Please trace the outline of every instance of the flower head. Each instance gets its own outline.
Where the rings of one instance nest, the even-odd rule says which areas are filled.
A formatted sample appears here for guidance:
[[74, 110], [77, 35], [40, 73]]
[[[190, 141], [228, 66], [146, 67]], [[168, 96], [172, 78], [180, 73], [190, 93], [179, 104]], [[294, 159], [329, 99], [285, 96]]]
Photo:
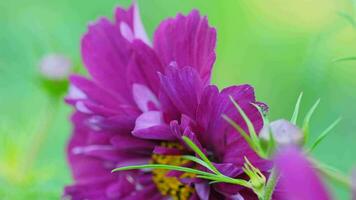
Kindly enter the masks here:
[[197, 178], [192, 174], [159, 169], [149, 170], [121, 171], [117, 173], [111, 173], [112, 169], [122, 166], [152, 163], [185, 166], [193, 168], [202, 168], [183, 158], [183, 155], [193, 154], [192, 150], [186, 146], [182, 139], [183, 135], [191, 140], [214, 162], [214, 166], [223, 174], [230, 177], [246, 177], [242, 169], [245, 155], [257, 167], [265, 172], [271, 165], [254, 153], [242, 137], [221, 116], [226, 115], [238, 124], [247, 132], [247, 126], [242, 117], [235, 109], [230, 97], [236, 101], [251, 120], [257, 133], [262, 128], [263, 122], [261, 114], [255, 106], [254, 89], [248, 85], [232, 86], [219, 91], [217, 87], [210, 84], [211, 71], [215, 60], [216, 30], [209, 26], [207, 19], [194, 10], [186, 16], [179, 14], [175, 17], [164, 20], [155, 31], [153, 44], [148, 40], [139, 16], [138, 8], [135, 3], [127, 10], [116, 8], [114, 23], [105, 18], [101, 18], [90, 25], [88, 31], [82, 38], [82, 57], [91, 77], [87, 78], [77, 75], [70, 76], [71, 88], [66, 101], [76, 109], [72, 117], [74, 130], [68, 146], [68, 158], [75, 182], [73, 185], [65, 188], [65, 196], [75, 199], [142, 199], [148, 196], [152, 199], [229, 199], [241, 196], [250, 196], [256, 198], [251, 191], [238, 186], [220, 183], [210, 185], [207, 181]]

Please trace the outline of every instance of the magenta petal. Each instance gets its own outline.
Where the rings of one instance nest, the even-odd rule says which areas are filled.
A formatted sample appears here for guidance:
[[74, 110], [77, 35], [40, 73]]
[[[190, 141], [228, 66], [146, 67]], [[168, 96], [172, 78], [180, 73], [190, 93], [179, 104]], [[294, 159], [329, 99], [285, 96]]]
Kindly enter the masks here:
[[134, 84], [133, 87], [133, 95], [135, 102], [140, 110], [143, 112], [146, 112], [152, 109], [158, 109], [160, 108], [160, 104], [157, 97], [156, 96], [151, 90], [144, 85], [138, 84]]
[[174, 141], [176, 138], [171, 134], [168, 126], [159, 125], [157, 126], [153, 126], [148, 128], [136, 130], [133, 131], [132, 134], [137, 137], [145, 139], [162, 140]]
[[165, 125], [162, 114], [160, 111], [149, 111], [141, 114], [136, 120], [134, 131], [136, 131], [142, 129], [148, 128], [156, 126]]
[[164, 123], [162, 113], [158, 111], [149, 111], [142, 114], [137, 118], [135, 127], [132, 133], [135, 136], [146, 139], [170, 140], [174, 140], [176, 139], [174, 135], [170, 132], [169, 126]]
[[121, 33], [124, 37], [130, 41], [134, 39], [139, 39], [143, 41], [147, 44], [150, 44], [150, 42], [141, 20], [140, 14], [138, 6], [136, 2], [134, 2], [130, 7], [130, 8], [126, 10], [120, 7], [117, 7], [115, 13], [116, 24], [120, 27]]
[[127, 84], [127, 79], [126, 75], [127, 67], [132, 51], [129, 42], [121, 36], [119, 29], [106, 18], [101, 18], [96, 23], [89, 26], [88, 31], [83, 37], [81, 47], [83, 61], [93, 79], [99, 85], [120, 95], [125, 98], [128, 102], [132, 102], [131, 95], [131, 90]]
[[202, 17], [197, 10], [193, 10], [187, 17], [179, 14], [174, 19], [172, 18], [166, 20], [161, 23], [154, 34], [154, 48], [161, 59], [163, 64], [168, 65], [173, 61], [177, 63], [180, 66], [190, 66], [196, 69], [205, 84], [210, 80], [211, 69], [215, 60], [215, 53], [216, 33], [215, 29], [210, 27], [206, 17]]
[[95, 180], [89, 183], [70, 185], [72, 186], [67, 186], [64, 188], [64, 192], [63, 199], [79, 200], [88, 199], [89, 199], [105, 200], [109, 198], [106, 195], [107, 188], [112, 186], [113, 184], [114, 186], [114, 180], [106, 179], [108, 180]]
[[203, 88], [202, 82], [200, 78], [195, 69], [190, 67], [186, 67], [179, 69], [176, 67], [170, 66], [165, 75], [161, 75], [161, 87], [162, 91], [170, 100], [179, 112], [187, 115], [193, 119], [195, 119], [197, 109], [199, 101]]
[[124, 151], [129, 151], [133, 152], [138, 151], [152, 151], [154, 148], [156, 144], [157, 143], [147, 140], [143, 140], [135, 137], [131, 135], [121, 134], [120, 134], [111, 138], [111, 144], [116, 147], [116, 149]]
[[160, 83], [159, 79], [158, 72], [163, 72], [164, 68], [154, 51], [148, 46], [140, 40], [133, 40], [132, 46], [134, 50], [128, 68], [127, 74], [128, 80], [130, 85], [136, 83], [144, 85], [151, 89], [155, 94], [158, 94], [159, 87]]
[[196, 183], [194, 184], [195, 188], [196, 191], [200, 199], [201, 200], [209, 200], [210, 192], [211, 187], [210, 186], [208, 183], [204, 182], [200, 183]]
[[[99, 86], [92, 81], [86, 78], [79, 75], [73, 75], [71, 76], [70, 77], [70, 81], [73, 86], [74, 86], [75, 90], [74, 89], [74, 94], [68, 96], [67, 98], [72, 99], [90, 99], [94, 102], [105, 105], [107, 107], [113, 108], [116, 109], [120, 109], [118, 105], [123, 104], [125, 104], [125, 99], [123, 98], [118, 94], [113, 94], [106, 90], [106, 89]], [[81, 95], [80, 92], [84, 93], [85, 95], [84, 97], [82, 93]]]
[[175, 107], [173, 103], [164, 91], [161, 89], [159, 93], [159, 100], [161, 105], [161, 109], [163, 112], [164, 117], [165, 121], [179, 120], [180, 116], [180, 114], [176, 107]]
[[230, 144], [225, 147], [225, 153], [223, 157], [223, 162], [233, 163], [237, 166], [243, 166], [245, 162], [244, 157], [246, 157], [251, 161], [254, 166], [258, 168], [262, 171], [266, 171], [270, 169], [272, 164], [270, 161], [262, 159], [252, 150], [247, 142], [242, 138], [240, 138], [240, 139]]
[[[224, 157], [225, 151], [227, 155], [231, 151], [226, 148], [227, 146], [243, 138], [236, 131], [222, 116], [225, 115], [236, 122], [238, 124], [247, 132], [247, 127], [242, 117], [234, 106], [229, 97], [231, 96], [240, 106], [251, 120], [257, 132], [262, 128], [262, 118], [259, 112], [251, 103], [255, 103], [253, 88], [248, 85], [242, 85], [238, 86], [233, 86], [225, 89], [219, 92], [216, 86], [209, 86], [204, 89], [197, 112], [197, 123], [202, 130], [197, 132], [202, 134], [198, 136], [204, 144], [208, 145], [208, 148], [213, 150], [220, 157]], [[224, 160], [224, 162], [230, 162], [236, 164], [238, 164], [229, 160]], [[243, 147], [235, 148], [235, 145], [233, 150], [238, 150]], [[237, 156], [230, 155], [233, 157], [239, 157]]]
[[223, 174], [229, 177], [235, 177], [239, 175], [243, 172], [241, 168], [231, 163], [215, 163], [214, 166]]
[[313, 168], [312, 164], [308, 160], [306, 156], [299, 150], [295, 147], [286, 147], [279, 152], [275, 159], [276, 166], [280, 173], [279, 183], [281, 188], [283, 191], [283, 199], [290, 200], [327, 200], [331, 199], [325, 187], [316, 171]]
[[[172, 121], [170, 124], [171, 133], [183, 144], [185, 145], [185, 143], [183, 139], [181, 138], [184, 136], [190, 139], [196, 146], [200, 148], [203, 153], [205, 151], [202, 146], [200, 142], [198, 140], [195, 133], [191, 131], [189, 127], [184, 128], [184, 130], [181, 128], [177, 121]], [[186, 146], [188, 150], [190, 147]]]
[[101, 159], [85, 155], [86, 154], [79, 154], [75, 152], [75, 148], [88, 145], [88, 139], [91, 133], [90, 130], [81, 122], [85, 121], [85, 115], [79, 114], [81, 113], [77, 113], [73, 115], [72, 119], [76, 126], [74, 128], [73, 134], [69, 142], [67, 150], [67, 154], [70, 166], [71, 166], [73, 176], [77, 183], [84, 183], [89, 182], [96, 179], [105, 177], [108, 179], [114, 178], [110, 172], [111, 169], [114, 168], [114, 163], [109, 161], [105, 165]]

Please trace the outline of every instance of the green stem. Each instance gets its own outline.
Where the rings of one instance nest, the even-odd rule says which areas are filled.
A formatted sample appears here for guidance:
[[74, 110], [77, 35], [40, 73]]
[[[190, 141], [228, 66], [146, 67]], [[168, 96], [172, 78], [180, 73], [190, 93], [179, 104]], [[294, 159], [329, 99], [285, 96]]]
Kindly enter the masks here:
[[272, 199], [272, 195], [276, 185], [278, 181], [278, 176], [276, 171], [274, 167], [271, 171], [271, 174], [270, 174], [266, 185], [265, 188], [264, 194], [262, 200], [270, 200]]
[[346, 188], [350, 188], [352, 187], [350, 179], [348, 177], [338, 170], [332, 167], [318, 161], [314, 159], [310, 159], [314, 167], [322, 174], [331, 180]]

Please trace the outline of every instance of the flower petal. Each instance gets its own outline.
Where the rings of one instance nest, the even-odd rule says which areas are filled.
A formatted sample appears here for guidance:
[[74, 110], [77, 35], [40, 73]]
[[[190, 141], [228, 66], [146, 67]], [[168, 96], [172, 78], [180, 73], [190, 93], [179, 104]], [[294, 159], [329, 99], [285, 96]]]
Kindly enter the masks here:
[[167, 66], [174, 60], [179, 66], [190, 66], [196, 69], [204, 83], [208, 83], [210, 80], [211, 69], [215, 60], [215, 53], [216, 33], [215, 29], [210, 27], [206, 17], [201, 17], [197, 10], [193, 10], [187, 17], [179, 14], [174, 19], [172, 18], [166, 20], [161, 23], [154, 34], [154, 48], [160, 57], [162, 62]]
[[196, 183], [194, 184], [195, 188], [195, 189], [197, 193], [200, 198], [200, 200], [209, 200], [210, 193], [210, 189], [211, 189], [210, 185], [205, 182], [201, 182], [203, 183]]
[[158, 99], [155, 95], [150, 89], [143, 85], [139, 84], [134, 84], [133, 87], [133, 96], [136, 103], [139, 109], [143, 112], [147, 112], [147, 111], [160, 108], [160, 105]]
[[286, 147], [277, 154], [275, 161], [276, 166], [280, 173], [279, 183], [282, 190], [283, 199], [290, 200], [326, 200], [331, 199], [326, 189], [320, 179], [318, 175], [314, 170], [312, 165], [307, 159], [303, 153], [299, 151], [296, 147]]
[[133, 131], [132, 132], [133, 135], [137, 137], [146, 139], [167, 140], [174, 140], [176, 139], [174, 135], [170, 132], [169, 126], [164, 123], [162, 113], [158, 111], [149, 111], [142, 114], [137, 118], [135, 127]]
[[134, 39], [139, 39], [146, 43], [146, 44], [150, 44], [150, 42], [141, 20], [139, 9], [139, 8], [136, 2], [135, 2], [126, 10], [120, 7], [117, 7], [115, 13], [116, 24], [120, 27], [122, 35], [127, 36], [129, 36], [125, 38], [131, 41]]
[[132, 44], [133, 49], [133, 54], [128, 68], [127, 75], [128, 80], [130, 85], [137, 83], [147, 86], [153, 93], [158, 94], [159, 86], [160, 83], [159, 80], [158, 72], [163, 72], [164, 70], [163, 66], [154, 51], [148, 46], [140, 40], [134, 40]]
[[[162, 93], [165, 93], [165, 96], [169, 98], [173, 105], [181, 114], [185, 114], [194, 119], [195, 119], [197, 109], [199, 101], [203, 88], [202, 82], [196, 70], [190, 67], [186, 67], [179, 69], [173, 66], [170, 66], [165, 75], [160, 75], [161, 81], [161, 87]], [[163, 107], [163, 111], [165, 111], [166, 107]]]
[[127, 67], [132, 51], [129, 43], [121, 34], [118, 27], [113, 24], [106, 18], [101, 18], [95, 23], [90, 25], [87, 32], [82, 39], [81, 48], [83, 61], [93, 79], [97, 84], [106, 89], [121, 95], [128, 103], [132, 102], [131, 90], [127, 84], [127, 79], [126, 75]]
[[[234, 106], [229, 97], [231, 96], [240, 106], [242, 108], [253, 124], [257, 133], [262, 127], [263, 120], [259, 112], [251, 103], [255, 103], [254, 92], [253, 87], [246, 85], [241, 85], [239, 86], [233, 86], [225, 89], [219, 92], [216, 86], [210, 86], [206, 87], [202, 95], [197, 114], [197, 123], [201, 130], [196, 132], [205, 135], [198, 135], [198, 136], [202, 143], [215, 152], [217, 157], [223, 158], [225, 153], [229, 155], [230, 150], [226, 148], [231, 144], [241, 139], [243, 139], [240, 134], [236, 132], [233, 128], [221, 115], [226, 115], [233, 120], [247, 132], [247, 126], [242, 117]], [[223, 162], [231, 162], [235, 164], [242, 164], [240, 163], [236, 163], [228, 159]], [[232, 150], [237, 151], [239, 147], [233, 146]], [[231, 156], [235, 158], [239, 156]]]

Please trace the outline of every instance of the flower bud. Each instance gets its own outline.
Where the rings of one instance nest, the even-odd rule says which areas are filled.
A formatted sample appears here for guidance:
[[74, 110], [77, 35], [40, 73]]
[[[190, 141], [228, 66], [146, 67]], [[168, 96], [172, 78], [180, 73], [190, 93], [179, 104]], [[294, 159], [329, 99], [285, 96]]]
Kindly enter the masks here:
[[55, 81], [59, 81], [64, 80], [68, 77], [71, 72], [72, 67], [72, 63], [69, 58], [65, 57], [64, 55], [53, 53], [45, 55], [40, 61], [39, 66], [39, 71], [42, 76], [46, 79]]
[[284, 119], [281, 119], [274, 121], [267, 125], [261, 130], [260, 135], [261, 138], [268, 141], [270, 138], [270, 131], [275, 141], [278, 145], [283, 145], [298, 144], [302, 141], [303, 135], [303, 133], [301, 129], [300, 129], [295, 125], [288, 121]]

